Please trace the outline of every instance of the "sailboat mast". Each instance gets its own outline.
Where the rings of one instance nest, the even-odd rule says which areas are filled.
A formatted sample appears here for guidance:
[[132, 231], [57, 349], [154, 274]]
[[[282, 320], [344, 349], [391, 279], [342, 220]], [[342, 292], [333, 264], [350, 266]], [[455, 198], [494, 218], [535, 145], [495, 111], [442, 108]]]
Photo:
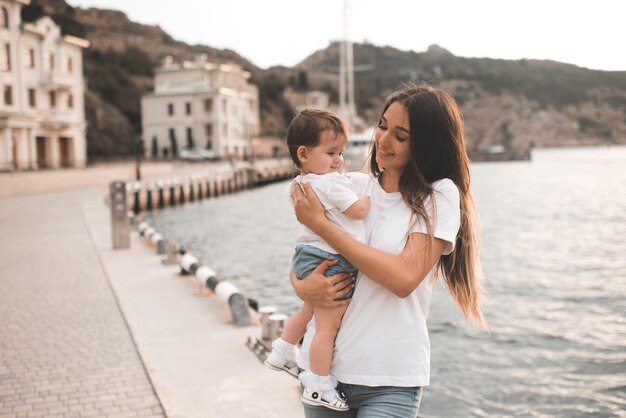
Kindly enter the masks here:
[[353, 46], [349, 36], [349, 7], [348, 0], [344, 0], [343, 5], [343, 28], [342, 40], [339, 45], [339, 114], [348, 122], [351, 127], [354, 125], [356, 118], [356, 112], [354, 88], [354, 74], [353, 51]]
[[355, 102], [354, 81], [353, 47], [352, 43], [349, 36], [349, 21], [348, 16], [349, 12], [348, 5], [348, 0], [345, 0], [345, 20], [346, 34], [345, 41], [346, 47], [347, 85], [348, 107], [348, 120], [351, 128], [354, 127], [356, 114]]
[[346, 61], [346, 49], [347, 27], [347, 0], [344, 0], [343, 5], [342, 35], [342, 39], [339, 43], [339, 112], [341, 117], [346, 118], [347, 116], [347, 106], [346, 87], [347, 89], [346, 80], [347, 82], [346, 75], [347, 70]]

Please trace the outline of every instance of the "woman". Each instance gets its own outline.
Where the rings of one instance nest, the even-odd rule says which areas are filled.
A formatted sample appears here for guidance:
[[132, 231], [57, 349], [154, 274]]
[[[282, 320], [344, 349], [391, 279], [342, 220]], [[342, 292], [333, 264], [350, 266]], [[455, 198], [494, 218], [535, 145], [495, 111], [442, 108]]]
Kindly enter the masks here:
[[[310, 187], [294, 191], [295, 209], [298, 220], [320, 236], [360, 270], [354, 295], [346, 312], [335, 345], [332, 373], [340, 381], [339, 388], [346, 395], [350, 411], [341, 412], [305, 405], [305, 417], [417, 417], [422, 388], [429, 384], [430, 350], [426, 321], [434, 283], [437, 276], [443, 277], [452, 295], [466, 318], [475, 325], [486, 328], [480, 305], [482, 297], [482, 279], [475, 228], [477, 223], [470, 187], [469, 161], [466, 153], [461, 114], [453, 98], [442, 90], [426, 85], [408, 84], [391, 95], [386, 102], [375, 134], [369, 174], [352, 174], [357, 187], [357, 193], [371, 195], [371, 209], [365, 220], [369, 245], [357, 242], [329, 223], [318, 200]], [[334, 301], [346, 293], [342, 281], [344, 274], [326, 280], [320, 275], [330, 262], [326, 262], [303, 280], [295, 280], [292, 273], [292, 284], [300, 299], [328, 309], [335, 309], [346, 301]], [[315, 325], [311, 322], [303, 343], [300, 367], [307, 369], [308, 347]]]

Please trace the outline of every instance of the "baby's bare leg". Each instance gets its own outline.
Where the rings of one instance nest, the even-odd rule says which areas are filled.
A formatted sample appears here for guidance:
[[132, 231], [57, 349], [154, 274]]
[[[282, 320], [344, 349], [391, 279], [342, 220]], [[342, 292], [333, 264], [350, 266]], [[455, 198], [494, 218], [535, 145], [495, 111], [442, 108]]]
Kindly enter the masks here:
[[304, 302], [298, 310], [289, 318], [284, 327], [281, 337], [284, 341], [291, 343], [289, 344], [297, 345], [305, 333], [306, 327], [313, 315], [313, 306], [309, 303]]
[[316, 332], [314, 336], [311, 344], [309, 356], [311, 372], [319, 376], [328, 376], [330, 373], [334, 347], [334, 342], [340, 327], [342, 317], [348, 307], [346, 305], [334, 308], [326, 308], [314, 307], [315, 325]]

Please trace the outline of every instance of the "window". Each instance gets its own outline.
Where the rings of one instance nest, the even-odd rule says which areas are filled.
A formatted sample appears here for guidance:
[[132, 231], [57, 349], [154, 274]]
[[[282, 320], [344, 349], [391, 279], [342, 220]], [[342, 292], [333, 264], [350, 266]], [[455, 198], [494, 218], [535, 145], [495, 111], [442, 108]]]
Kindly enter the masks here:
[[168, 111], [168, 115], [174, 115], [174, 107], [172, 103], [168, 103], [167, 107]]
[[71, 94], [70, 93], [67, 97], [67, 106], [69, 109], [73, 109], [74, 105], [73, 95]]
[[186, 139], [186, 143], [188, 148], [194, 148], [193, 131], [191, 127], [187, 127], [186, 132], [187, 136]]
[[4, 103], [7, 105], [12, 105], [13, 103], [12, 90], [12, 86], [8, 85], [7, 84], [4, 88]]
[[191, 104], [192, 103], [188, 102], [185, 104], [186, 114], [186, 115], [190, 115], [191, 113]]
[[29, 88], [28, 91], [28, 98], [29, 106], [33, 108], [36, 108], [36, 90], [32, 88]]
[[49, 100], [50, 108], [55, 108], [56, 106], [56, 92], [54, 91], [50, 91], [49, 94]]
[[0, 44], [0, 70], [3, 71], [10, 71], [11, 69], [10, 54], [10, 45], [6, 43], [4, 44]]
[[206, 113], [208, 113], [212, 111], [213, 104], [213, 100], [209, 98], [208, 98], [204, 100], [204, 109]]
[[154, 158], [158, 158], [158, 140], [156, 135], [155, 134], [152, 138], [151, 143], [151, 156], [154, 160]]
[[46, 55], [46, 70], [50, 72], [52, 72], [54, 69], [54, 54], [51, 52], [47, 52]]
[[4, 28], [8, 29], [9, 27], [9, 13], [7, 8], [3, 6], [1, 12], [1, 18], [0, 16], [1, 22], [1, 27]]
[[206, 149], [210, 151], [211, 150], [213, 149], [213, 125], [209, 123], [207, 123], [204, 127], [204, 131], [206, 134], [207, 141], [206, 142]]
[[24, 56], [25, 60], [24, 60], [26, 69], [27, 68], [34, 68], [35, 66], [35, 60], [34, 49], [29, 47], [27, 47], [24, 52]]
[[66, 56], [65, 59], [65, 68], [67, 73], [72, 73], [73, 69], [73, 64], [72, 57], [68, 56]]

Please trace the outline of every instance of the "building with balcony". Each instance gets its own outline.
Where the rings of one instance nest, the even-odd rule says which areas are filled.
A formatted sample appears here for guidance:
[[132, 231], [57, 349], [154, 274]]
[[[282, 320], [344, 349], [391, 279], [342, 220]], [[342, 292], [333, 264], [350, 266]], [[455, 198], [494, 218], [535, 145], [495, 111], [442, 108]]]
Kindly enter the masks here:
[[84, 107], [84, 84], [82, 66], [82, 49], [88, 47], [88, 41], [71, 36], [63, 36], [58, 26], [48, 17], [43, 17], [33, 23], [21, 23], [21, 6], [29, 4], [31, 0], [0, 0], [0, 87], [3, 93], [0, 99], [0, 170], [19, 170], [43, 168], [84, 167], [86, 162], [86, 127]]
[[154, 92], [143, 96], [141, 102], [142, 127], [145, 152], [147, 158], [177, 158], [181, 148], [201, 148], [212, 151], [220, 158], [247, 158], [251, 152], [251, 139], [259, 134], [260, 127], [258, 87], [249, 83], [250, 73], [233, 64], [220, 64], [207, 62], [206, 55], [200, 55], [193, 61], [175, 63], [168, 57], [163, 66], [155, 71]]

